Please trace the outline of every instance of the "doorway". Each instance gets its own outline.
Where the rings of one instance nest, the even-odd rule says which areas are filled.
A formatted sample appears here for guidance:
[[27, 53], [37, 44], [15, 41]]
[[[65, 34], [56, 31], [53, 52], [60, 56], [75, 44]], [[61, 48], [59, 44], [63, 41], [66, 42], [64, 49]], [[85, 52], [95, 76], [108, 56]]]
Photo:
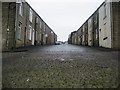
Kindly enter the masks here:
[[35, 32], [33, 28], [32, 39], [32, 45], [36, 44], [34, 43], [35, 41], [35, 36], [34, 38], [35, 34], [34, 36]]

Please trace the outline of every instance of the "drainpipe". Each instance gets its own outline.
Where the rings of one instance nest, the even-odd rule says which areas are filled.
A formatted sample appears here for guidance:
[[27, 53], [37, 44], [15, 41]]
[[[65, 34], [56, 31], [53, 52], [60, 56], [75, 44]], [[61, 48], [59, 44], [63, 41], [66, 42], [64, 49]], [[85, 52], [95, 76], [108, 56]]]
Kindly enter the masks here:
[[111, 48], [113, 48], [113, 37], [114, 39], [113, 34], [113, 12], [112, 8], [113, 10], [112, 6], [112, 2], [110, 2], [110, 21], [111, 33]]
[[37, 40], [36, 39], [37, 33], [36, 32], [37, 30], [38, 18], [39, 17], [35, 16], [35, 22], [34, 27], [35, 31], [34, 36], [34, 45], [37, 45]]
[[14, 34], [14, 43], [13, 41], [14, 45], [14, 48], [16, 48], [16, 36], [17, 24], [17, 17], [18, 19], [17, 14], [17, 8], [18, 10], [17, 6], [17, 2], [16, 4], [15, 8], [16, 6], [15, 11], [16, 9], [15, 14], [16, 12], [15, 19], [15, 25], [14, 29], [15, 27]]
[[9, 19], [10, 15], [9, 17], [10, 11], [10, 4], [11, 4], [10, 2], [8, 6], [8, 10], [7, 23], [7, 32], [6, 45], [7, 47], [5, 48], [9, 49]]

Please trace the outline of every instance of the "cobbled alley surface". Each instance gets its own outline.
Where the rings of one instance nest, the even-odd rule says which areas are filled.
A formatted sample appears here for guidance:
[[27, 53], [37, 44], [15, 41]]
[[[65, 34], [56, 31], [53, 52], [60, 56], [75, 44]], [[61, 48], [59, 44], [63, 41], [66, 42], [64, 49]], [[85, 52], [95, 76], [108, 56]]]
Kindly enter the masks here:
[[61, 45], [41, 46], [34, 46], [24, 48], [20, 48], [15, 51], [7, 52], [3, 52], [2, 55], [2, 70], [3, 88], [117, 88], [119, 84], [118, 79], [118, 55], [119, 51], [108, 49], [92, 47], [80, 46], [63, 44], [65, 45]]

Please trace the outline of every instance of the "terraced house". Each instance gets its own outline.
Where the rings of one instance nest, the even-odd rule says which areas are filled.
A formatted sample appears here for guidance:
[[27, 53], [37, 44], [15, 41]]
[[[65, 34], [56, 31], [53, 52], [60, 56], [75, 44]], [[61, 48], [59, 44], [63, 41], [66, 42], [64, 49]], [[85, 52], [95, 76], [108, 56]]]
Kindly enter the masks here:
[[81, 45], [92, 46], [102, 47], [111, 48], [120, 49], [120, 1], [118, 0], [105, 0], [95, 12], [91, 15], [79, 29], [75, 32], [70, 34], [69, 39], [69, 43]]
[[2, 6], [2, 12], [1, 10], [2, 16], [2, 50], [8, 50], [14, 48], [27, 46], [34, 45], [42, 45], [51, 44], [55, 44], [56, 40], [57, 40], [57, 36], [54, 32], [43, 20], [34, 10], [26, 1], [22, 0], [10, 0], [13, 2], [9, 2], [9, 0], [3, 0], [0, 2]]

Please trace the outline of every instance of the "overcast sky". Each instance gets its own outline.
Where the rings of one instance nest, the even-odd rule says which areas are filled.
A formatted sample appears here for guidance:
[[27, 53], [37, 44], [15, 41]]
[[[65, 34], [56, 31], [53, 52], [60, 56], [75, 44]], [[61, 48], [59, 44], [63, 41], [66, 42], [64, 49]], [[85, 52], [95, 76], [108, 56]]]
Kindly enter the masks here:
[[78, 30], [79, 27], [80, 29], [80, 27], [93, 13], [102, 3], [105, 0], [27, 0], [27, 1], [40, 16], [48, 25], [58, 36], [58, 40], [65, 41], [68, 39], [68, 35], [73, 31]]

